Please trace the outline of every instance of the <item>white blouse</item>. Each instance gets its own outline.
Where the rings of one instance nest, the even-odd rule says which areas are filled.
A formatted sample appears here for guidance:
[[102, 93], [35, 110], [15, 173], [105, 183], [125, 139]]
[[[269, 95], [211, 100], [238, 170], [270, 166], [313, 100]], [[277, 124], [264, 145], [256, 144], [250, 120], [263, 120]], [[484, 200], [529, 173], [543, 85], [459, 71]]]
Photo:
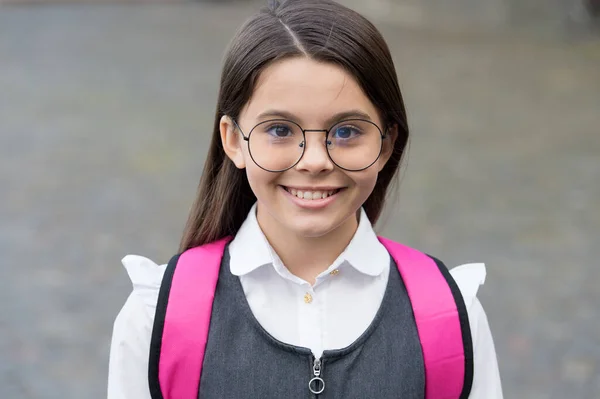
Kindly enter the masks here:
[[[320, 357], [323, 350], [344, 348], [356, 340], [370, 325], [382, 301], [389, 275], [390, 261], [388, 252], [379, 241], [363, 209], [358, 228], [346, 249], [327, 270], [320, 274], [313, 286], [289, 272], [267, 241], [256, 220], [255, 204], [230, 246], [230, 271], [239, 278], [249, 305], [254, 315], [263, 328], [275, 338], [288, 344], [310, 348], [316, 357]], [[132, 292], [115, 320], [110, 354], [108, 388], [108, 399], [150, 399], [148, 384], [148, 362], [150, 341], [159, 289], [166, 264], [159, 265], [142, 256], [128, 255], [122, 261], [133, 284]], [[460, 289], [467, 308], [474, 346], [474, 376], [470, 399], [503, 399], [495, 350], [486, 315], [476, 295], [479, 287], [484, 283], [486, 272], [484, 263], [460, 265], [450, 271]]]

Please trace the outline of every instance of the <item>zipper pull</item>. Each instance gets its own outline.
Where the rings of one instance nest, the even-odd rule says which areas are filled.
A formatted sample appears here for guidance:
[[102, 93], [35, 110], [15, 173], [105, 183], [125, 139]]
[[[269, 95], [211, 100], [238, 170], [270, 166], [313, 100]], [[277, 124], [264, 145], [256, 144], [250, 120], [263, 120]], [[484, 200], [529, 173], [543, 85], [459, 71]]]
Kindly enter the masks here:
[[323, 392], [325, 388], [325, 384], [324, 380], [320, 377], [321, 373], [321, 359], [315, 358], [313, 365], [313, 373], [314, 377], [309, 381], [309, 389], [313, 394], [318, 395]]

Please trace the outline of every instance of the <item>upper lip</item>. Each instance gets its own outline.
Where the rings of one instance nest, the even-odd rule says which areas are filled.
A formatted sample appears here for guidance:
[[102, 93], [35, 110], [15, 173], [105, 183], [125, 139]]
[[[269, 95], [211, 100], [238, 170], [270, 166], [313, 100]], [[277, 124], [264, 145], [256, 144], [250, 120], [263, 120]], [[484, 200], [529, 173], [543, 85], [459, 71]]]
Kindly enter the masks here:
[[296, 186], [282, 185], [285, 187], [289, 189], [295, 189], [299, 191], [332, 191], [340, 189], [344, 188], [343, 187], [325, 186], [319, 187], [311, 186], [313, 187], [303, 186]]

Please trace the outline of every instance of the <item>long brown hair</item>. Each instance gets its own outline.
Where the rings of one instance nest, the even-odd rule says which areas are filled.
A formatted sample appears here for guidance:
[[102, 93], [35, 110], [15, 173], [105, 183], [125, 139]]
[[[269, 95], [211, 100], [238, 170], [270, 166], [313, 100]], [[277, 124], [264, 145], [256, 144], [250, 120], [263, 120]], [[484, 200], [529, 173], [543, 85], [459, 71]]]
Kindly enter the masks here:
[[284, 58], [303, 56], [319, 61], [333, 63], [344, 68], [354, 77], [380, 113], [382, 121], [388, 126], [396, 125], [398, 132], [391, 157], [378, 176], [375, 188], [363, 205], [370, 221], [375, 224], [383, 209], [388, 188], [399, 168], [409, 135], [404, 105], [392, 58], [387, 45], [379, 31], [367, 20], [359, 14], [331, 0], [282, 0], [272, 1], [246, 22], [236, 33], [225, 55], [211, 143], [196, 197], [187, 222], [180, 246], [181, 251], [236, 234], [256, 199], [250, 187], [244, 170], [237, 169], [225, 153], [221, 142], [219, 124], [222, 116], [227, 115], [236, 119], [251, 96], [259, 74], [270, 63]]

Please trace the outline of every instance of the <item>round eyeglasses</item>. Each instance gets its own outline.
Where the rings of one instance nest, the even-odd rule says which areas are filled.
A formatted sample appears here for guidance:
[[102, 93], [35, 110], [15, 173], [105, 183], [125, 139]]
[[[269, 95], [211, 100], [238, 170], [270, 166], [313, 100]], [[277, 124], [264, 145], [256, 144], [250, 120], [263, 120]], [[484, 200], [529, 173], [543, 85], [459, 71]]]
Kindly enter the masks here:
[[381, 129], [373, 122], [362, 119], [347, 119], [337, 123], [328, 129], [304, 129], [296, 123], [285, 119], [272, 119], [260, 123], [253, 127], [246, 136], [235, 120], [232, 121], [248, 143], [249, 153], [256, 165], [269, 172], [283, 172], [297, 165], [304, 154], [306, 146], [306, 132], [325, 132], [325, 146], [330, 160], [341, 169], [349, 171], [360, 171], [368, 168], [376, 162], [381, 154], [385, 137]]

